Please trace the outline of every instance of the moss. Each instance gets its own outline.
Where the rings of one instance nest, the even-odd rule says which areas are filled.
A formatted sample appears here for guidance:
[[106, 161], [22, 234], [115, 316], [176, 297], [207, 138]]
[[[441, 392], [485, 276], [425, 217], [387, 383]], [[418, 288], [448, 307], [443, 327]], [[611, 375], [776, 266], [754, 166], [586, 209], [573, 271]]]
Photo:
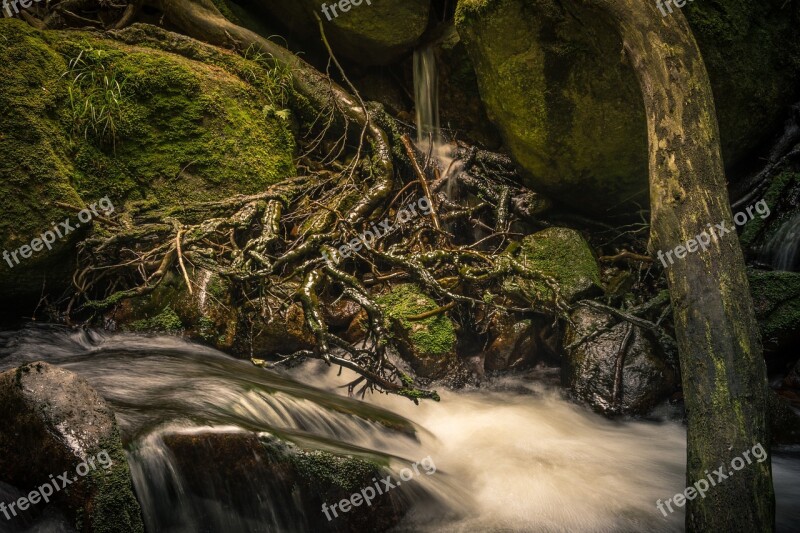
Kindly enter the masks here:
[[757, 318], [765, 346], [770, 349], [794, 343], [800, 333], [800, 273], [788, 272], [771, 272], [752, 269], [747, 272]]
[[183, 329], [183, 325], [179, 317], [171, 307], [167, 306], [157, 315], [153, 317], [132, 322], [129, 327], [130, 331], [143, 332], [173, 332]]
[[139, 533], [144, 531], [140, 506], [133, 492], [130, 469], [124, 452], [120, 443], [118, 431], [116, 429], [113, 437], [100, 444], [100, 450], [107, 452], [112, 462], [112, 466], [106, 469], [101, 466], [90, 472], [90, 480], [93, 485], [95, 496], [92, 503], [91, 530], [96, 533], [114, 533], [120, 531]]
[[[455, 21], [475, 67], [482, 97], [491, 119], [496, 123], [509, 150], [526, 173], [525, 180], [531, 188], [545, 192], [576, 209], [604, 216], [616, 212], [637, 211], [648, 202], [648, 175], [646, 119], [640, 88], [630, 64], [619, 58], [623, 46], [613, 25], [593, 7], [577, 3], [566, 10], [555, 0], [459, 0]], [[710, 0], [690, 3], [682, 10], [692, 27], [707, 67], [716, 103], [723, 157], [728, 168], [736, 171], [736, 163], [758, 147], [777, 126], [795, 97], [800, 76], [800, 41], [794, 38], [794, 30], [800, 22], [800, 7], [782, 1]], [[708, 123], [709, 138], [713, 137], [716, 124]]]
[[395, 319], [408, 334], [408, 338], [418, 352], [425, 355], [438, 356], [453, 352], [456, 341], [456, 337], [453, 325], [447, 315], [441, 314], [421, 320], [409, 321], [409, 317], [439, 308], [436, 302], [426, 295], [415, 284], [405, 284], [396, 287], [389, 293], [378, 298], [377, 301], [383, 308], [388, 319]]
[[[764, 234], [768, 228], [779, 228], [781, 220], [777, 220], [775, 214], [781, 213], [780, 205], [785, 201], [788, 194], [794, 189], [800, 189], [800, 173], [786, 171], [773, 178], [763, 198], [768, 205], [771, 216], [765, 219], [759, 216], [755, 216], [745, 224], [740, 237], [740, 241], [743, 247], [752, 247], [760, 237], [768, 237]], [[787, 218], [793, 215], [788, 208]]]
[[[554, 279], [558, 285], [562, 296], [566, 301], [571, 302], [599, 291], [601, 284], [599, 267], [590, 247], [583, 237], [575, 230], [553, 227], [524, 238], [519, 248], [512, 252], [515, 258], [527, 268]], [[524, 278], [520, 276], [512, 276], [504, 281], [505, 290], [522, 296], [533, 303], [540, 300], [552, 300], [553, 296], [552, 290], [540, 280]]]
[[[120, 212], [127, 202], [174, 208], [189, 202], [217, 199], [222, 195], [251, 194], [295, 174], [294, 162], [295, 144], [289, 121], [269, 109], [280, 111], [293, 93], [284, 73], [262, 61], [249, 60], [184, 38], [189, 58], [162, 51], [164, 30], [136, 27], [116, 35], [139, 44], [130, 44], [83, 32], [41, 32], [16, 19], [1, 19], [0, 24], [0, 133], [0, 195], [6, 200], [0, 227], [3, 248], [12, 251], [49, 229], [50, 225], [75, 214], [58, 203], [83, 206], [108, 195]], [[81, 234], [76, 232], [56, 242], [53, 251], [40, 253], [27, 260], [24, 267], [9, 268], [5, 261], [0, 262], [3, 275], [0, 289], [11, 298], [23, 295], [38, 299], [45, 274], [48, 288], [66, 282], [72, 266], [64, 258]], [[114, 115], [117, 132], [112, 142], [96, 137], [76, 122], [75, 107], [70, 104], [69, 91], [81, 98], [107, 98], [102, 80], [109, 72], [121, 85], [119, 110]], [[69, 61], [80, 56], [89, 73], [76, 82]]]

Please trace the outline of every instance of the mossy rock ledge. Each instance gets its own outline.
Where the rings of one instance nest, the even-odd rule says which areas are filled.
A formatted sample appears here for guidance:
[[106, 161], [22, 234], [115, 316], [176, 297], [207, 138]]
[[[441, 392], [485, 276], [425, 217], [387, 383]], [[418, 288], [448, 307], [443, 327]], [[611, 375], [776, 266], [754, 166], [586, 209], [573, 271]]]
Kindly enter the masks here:
[[[631, 64], [625, 57], [619, 34], [601, 12], [584, 2], [561, 3], [554, 0], [459, 0], [455, 22], [474, 64], [483, 102], [512, 155], [526, 174], [526, 184], [580, 211], [601, 215], [633, 212], [648, 205], [648, 159], [646, 121], [641, 92]], [[668, 16], [685, 16], [691, 26], [704, 59], [713, 90], [726, 168], [732, 170], [779, 127], [800, 89], [800, 45], [795, 37], [800, 18], [800, 5], [777, 0], [750, 2], [739, 0], [696, 1]]]
[[[289, 112], [283, 109], [285, 79], [265, 65], [153, 27], [133, 26], [116, 34], [116, 40], [78, 31], [39, 31], [16, 19], [0, 19], [0, 153], [0, 198], [5, 210], [0, 225], [0, 250], [16, 250], [69, 217], [75, 225], [77, 212], [65, 206], [85, 207], [107, 196], [118, 214], [132, 207], [172, 208], [239, 194], [252, 194], [294, 175], [295, 142]], [[69, 281], [75, 244], [90, 224], [81, 224], [81, 228], [56, 241], [51, 250], [43, 249], [11, 268], [5, 260], [0, 263], [0, 292], [17, 301], [38, 301], [44, 283], [52, 293]], [[105, 120], [99, 124], [86, 121], [80, 113], [87, 102], [98, 110], [106, 106]], [[153, 33], [165, 42], [182, 40], [187, 57], [160, 50]]]

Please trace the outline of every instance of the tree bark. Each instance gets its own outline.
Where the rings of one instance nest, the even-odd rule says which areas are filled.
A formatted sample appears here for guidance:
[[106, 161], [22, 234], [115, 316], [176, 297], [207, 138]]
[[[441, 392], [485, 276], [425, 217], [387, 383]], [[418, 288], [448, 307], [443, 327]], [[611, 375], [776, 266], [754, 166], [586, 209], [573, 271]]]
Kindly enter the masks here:
[[[727, 479], [720, 480], [701, 497], [687, 502], [686, 531], [772, 531], [774, 527], [774, 500], [770, 460], [748, 464], [735, 472], [730, 461], [759, 443], [768, 449], [768, 430], [765, 416], [767, 386], [765, 365], [742, 253], [735, 230], [711, 242], [709, 247], [676, 259], [666, 270], [673, 307], [688, 424], [687, 451], [687, 488], [706, 478], [722, 466]], [[663, 17], [653, 0], [582, 0], [608, 16], [621, 35], [628, 56], [640, 82], [647, 115], [651, 212], [651, 246], [666, 253], [719, 223], [734, 229], [726, 186], [713, 96], [703, 60], [689, 25], [679, 9]]]

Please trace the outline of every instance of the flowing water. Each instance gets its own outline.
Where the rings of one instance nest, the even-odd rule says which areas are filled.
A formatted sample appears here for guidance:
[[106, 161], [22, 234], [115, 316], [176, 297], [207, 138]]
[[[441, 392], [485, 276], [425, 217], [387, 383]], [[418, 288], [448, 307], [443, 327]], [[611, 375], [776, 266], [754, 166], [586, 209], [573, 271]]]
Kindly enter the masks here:
[[792, 271], [796, 271], [800, 270], [800, 213], [797, 213], [783, 224], [765, 244], [759, 258], [763, 262], [771, 265], [775, 270]]
[[[415, 50], [413, 58], [417, 137], [417, 147], [426, 157], [430, 161], [437, 166], [442, 178], [450, 178], [457, 174], [460, 163], [454, 159], [452, 147], [444, 141], [441, 129], [439, 107], [439, 96], [438, 73], [434, 46], [430, 46]], [[456, 179], [448, 179], [445, 191], [449, 198], [455, 198]]]
[[[143, 507], [149, 532], [212, 531], [313, 531], [311, 523], [320, 510], [302, 508], [296, 496], [273, 480], [268, 470], [230, 467], [236, 463], [177, 457], [164, 441], [189, 436], [240, 433], [277, 436], [312, 448], [361, 456], [388, 458], [394, 470], [429, 456], [437, 469], [430, 475], [419, 475], [403, 487], [414, 508], [396, 531], [532, 532], [567, 531], [682, 531], [683, 514], [679, 512], [665, 519], [654, 505], [684, 488], [685, 429], [677, 422], [609, 421], [565, 400], [560, 393], [534, 382], [511, 378], [495, 382], [490, 389], [458, 393], [443, 391], [441, 403], [425, 402], [418, 406], [405, 399], [375, 395], [363, 402], [345, 398], [340, 387], [347, 379], [312, 361], [284, 376], [229, 357], [217, 351], [175, 338], [103, 333], [37, 325], [0, 335], [0, 368], [8, 369], [27, 361], [45, 360], [76, 372], [88, 380], [114, 407], [126, 446], [137, 495]], [[800, 530], [800, 450], [785, 450], [773, 458], [780, 531]], [[47, 514], [27, 531], [61, 531]], [[0, 499], [11, 489], [0, 487]]]

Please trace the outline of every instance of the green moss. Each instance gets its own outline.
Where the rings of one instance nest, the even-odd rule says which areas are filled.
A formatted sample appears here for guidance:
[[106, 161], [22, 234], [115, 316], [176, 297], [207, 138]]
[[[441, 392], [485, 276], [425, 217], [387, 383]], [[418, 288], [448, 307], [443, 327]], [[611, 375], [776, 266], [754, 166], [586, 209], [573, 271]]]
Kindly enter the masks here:
[[157, 315], [153, 317], [132, 322], [129, 327], [130, 330], [140, 332], [173, 332], [183, 329], [183, 325], [179, 317], [171, 307], [167, 306]]
[[795, 341], [800, 330], [800, 273], [775, 271], [773, 272], [750, 269], [748, 275], [751, 293], [764, 344], [769, 348], [774, 348]]
[[[189, 202], [218, 199], [225, 195], [252, 194], [295, 174], [295, 141], [282, 107], [294, 93], [284, 72], [263, 61], [251, 60], [186, 39], [182, 44], [191, 58], [161, 51], [165, 41], [163, 29], [137, 26], [117, 35], [135, 45], [84, 32], [39, 31], [16, 19], [1, 19], [0, 24], [0, 153], [0, 195], [6, 200], [0, 230], [2, 249], [13, 251], [49, 229], [51, 224], [75, 215], [58, 203], [82, 207], [108, 195], [119, 212], [130, 202], [175, 209]], [[66, 282], [72, 265], [64, 259], [82, 233], [76, 232], [56, 242], [53, 250], [39, 253], [14, 269], [0, 261], [0, 290], [10, 298], [26, 295], [38, 299], [45, 274], [49, 288]], [[96, 110], [118, 94], [109, 95], [105, 79], [108, 75], [120, 82], [119, 107], [113, 113], [116, 132], [111, 139], [87, 130], [80, 105], [70, 103], [69, 92], [72, 88], [74, 99], [89, 98]], [[81, 56], [85, 69], [70, 68], [70, 61]]]
[[[570, 302], [598, 291], [601, 286], [599, 267], [590, 247], [580, 233], [572, 229], [552, 227], [524, 238], [519, 248], [512, 252], [515, 259], [527, 268], [554, 279], [558, 285], [563, 299]], [[543, 281], [536, 279], [528, 279], [521, 276], [511, 276], [504, 281], [504, 288], [508, 292], [522, 296], [529, 301], [552, 300], [553, 296], [552, 290]]]
[[[764, 195], [763, 199], [767, 204], [771, 214], [779, 212], [778, 206], [786, 196], [786, 194], [794, 188], [800, 188], [800, 173], [788, 171], [786, 171], [773, 178], [767, 191]], [[751, 247], [767, 228], [768, 223], [775, 228], [781, 227], [779, 223], [774, 223], [775, 218], [774, 216], [764, 219], [759, 216], [755, 216], [746, 223], [740, 237], [740, 241], [743, 247]]]
[[317, 483], [321, 481], [344, 491], [354, 491], [360, 489], [365, 481], [371, 478], [378, 469], [376, 465], [363, 459], [334, 455], [325, 451], [315, 450], [296, 454], [294, 461], [300, 475], [310, 482]]
[[107, 452], [112, 463], [111, 467], [105, 468], [100, 465], [90, 472], [90, 480], [94, 487], [96, 495], [92, 503], [91, 530], [97, 533], [115, 533], [121, 531], [139, 533], [144, 531], [140, 507], [133, 492], [130, 469], [119, 439], [118, 430], [115, 430], [114, 438], [101, 443], [100, 450]]
[[455, 349], [456, 337], [453, 325], [447, 315], [441, 314], [421, 320], [409, 321], [409, 317], [439, 308], [436, 302], [426, 295], [415, 284], [404, 284], [396, 287], [389, 293], [378, 298], [377, 301], [383, 308], [387, 318], [397, 320], [401, 327], [408, 332], [408, 338], [419, 353], [432, 356], [440, 356], [450, 353]]

